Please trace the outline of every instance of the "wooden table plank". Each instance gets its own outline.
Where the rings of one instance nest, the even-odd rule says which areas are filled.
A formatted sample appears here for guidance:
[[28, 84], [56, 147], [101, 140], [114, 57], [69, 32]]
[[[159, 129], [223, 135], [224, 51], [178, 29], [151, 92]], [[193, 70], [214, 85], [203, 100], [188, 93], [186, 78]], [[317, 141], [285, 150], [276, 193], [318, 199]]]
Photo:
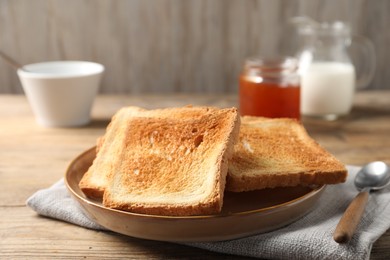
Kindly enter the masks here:
[[[127, 105], [135, 105], [150, 108], [187, 105], [185, 104], [210, 105], [225, 107], [238, 104], [235, 95], [220, 96], [180, 95], [163, 97], [159, 96], [98, 96], [93, 111], [93, 123], [87, 127], [63, 129], [45, 128], [36, 125], [29, 106], [24, 96], [0, 95], [0, 258], [24, 259], [29, 258], [117, 258], [158, 259], [165, 258], [176, 259], [180, 258], [197, 259], [211, 258], [222, 259], [245, 259], [242, 257], [228, 256], [190, 247], [167, 243], [137, 239], [107, 232], [100, 232], [86, 229], [59, 221], [37, 216], [35, 212], [25, 206], [26, 199], [37, 190], [51, 185], [62, 177], [70, 161], [83, 151], [94, 145], [96, 138], [102, 134], [112, 115], [121, 107]], [[349, 117], [333, 122], [326, 122], [304, 118], [303, 122], [311, 136], [345, 163], [360, 165], [372, 160], [383, 160], [390, 164], [390, 92], [386, 91], [362, 92], [357, 95], [354, 109]], [[390, 258], [390, 231], [387, 231], [374, 245], [370, 259], [383, 259]]]

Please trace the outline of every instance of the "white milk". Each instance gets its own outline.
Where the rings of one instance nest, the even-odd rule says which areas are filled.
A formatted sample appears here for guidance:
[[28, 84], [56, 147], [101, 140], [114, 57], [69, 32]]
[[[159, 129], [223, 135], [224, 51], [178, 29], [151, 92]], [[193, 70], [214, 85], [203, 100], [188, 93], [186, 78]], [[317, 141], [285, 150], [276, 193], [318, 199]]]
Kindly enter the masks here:
[[320, 116], [332, 118], [338, 118], [336, 116], [348, 114], [352, 106], [355, 84], [355, 71], [352, 64], [336, 62], [315, 62], [310, 64], [301, 76], [301, 114], [309, 116]]

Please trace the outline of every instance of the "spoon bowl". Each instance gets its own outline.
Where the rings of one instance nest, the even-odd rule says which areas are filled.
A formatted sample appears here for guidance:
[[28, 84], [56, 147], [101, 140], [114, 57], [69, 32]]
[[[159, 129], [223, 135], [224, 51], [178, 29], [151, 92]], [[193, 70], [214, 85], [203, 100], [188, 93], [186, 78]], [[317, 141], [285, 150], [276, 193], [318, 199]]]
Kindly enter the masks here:
[[390, 167], [383, 162], [379, 161], [375, 161], [368, 164], [363, 167], [358, 173], [354, 181], [355, 186], [359, 190], [367, 189], [374, 190], [378, 190], [384, 188], [390, 181]]
[[363, 167], [357, 174], [354, 181], [355, 186], [360, 192], [354, 199], [346, 210], [339, 222], [334, 233], [334, 240], [338, 243], [346, 243], [351, 239], [362, 216], [368, 199], [369, 193], [372, 190], [377, 190], [381, 189], [385, 187], [389, 184], [390, 180], [390, 167], [383, 162], [379, 161], [375, 161], [368, 164]]

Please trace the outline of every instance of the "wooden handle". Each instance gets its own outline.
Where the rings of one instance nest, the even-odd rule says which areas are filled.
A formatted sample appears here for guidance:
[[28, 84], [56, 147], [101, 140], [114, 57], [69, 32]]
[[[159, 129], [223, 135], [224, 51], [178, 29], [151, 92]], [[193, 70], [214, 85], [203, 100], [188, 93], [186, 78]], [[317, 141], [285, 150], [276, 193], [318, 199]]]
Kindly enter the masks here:
[[368, 200], [369, 192], [367, 191], [363, 191], [358, 194], [354, 199], [346, 210], [339, 222], [335, 230], [333, 238], [338, 243], [345, 243], [349, 241], [354, 233], [364, 211], [366, 204]]

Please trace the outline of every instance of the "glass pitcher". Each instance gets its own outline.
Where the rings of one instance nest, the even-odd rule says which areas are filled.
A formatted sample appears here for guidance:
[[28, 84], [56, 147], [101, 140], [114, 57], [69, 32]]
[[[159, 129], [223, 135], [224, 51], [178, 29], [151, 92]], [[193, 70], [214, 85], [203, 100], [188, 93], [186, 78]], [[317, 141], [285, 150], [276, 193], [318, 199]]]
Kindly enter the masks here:
[[[298, 33], [302, 40], [302, 48], [297, 55], [299, 60], [299, 73], [301, 77], [301, 114], [304, 116], [317, 117], [329, 120], [334, 120], [349, 113], [352, 107], [353, 102], [353, 98], [356, 88], [362, 88], [367, 86], [374, 75], [376, 58], [373, 44], [367, 39], [363, 37], [351, 37], [350, 27], [345, 23], [339, 21], [331, 23], [318, 23], [306, 17], [294, 18], [294, 23], [298, 25]], [[360, 59], [352, 57], [348, 51], [354, 46]], [[361, 62], [353, 62], [353, 60], [359, 61]]]

